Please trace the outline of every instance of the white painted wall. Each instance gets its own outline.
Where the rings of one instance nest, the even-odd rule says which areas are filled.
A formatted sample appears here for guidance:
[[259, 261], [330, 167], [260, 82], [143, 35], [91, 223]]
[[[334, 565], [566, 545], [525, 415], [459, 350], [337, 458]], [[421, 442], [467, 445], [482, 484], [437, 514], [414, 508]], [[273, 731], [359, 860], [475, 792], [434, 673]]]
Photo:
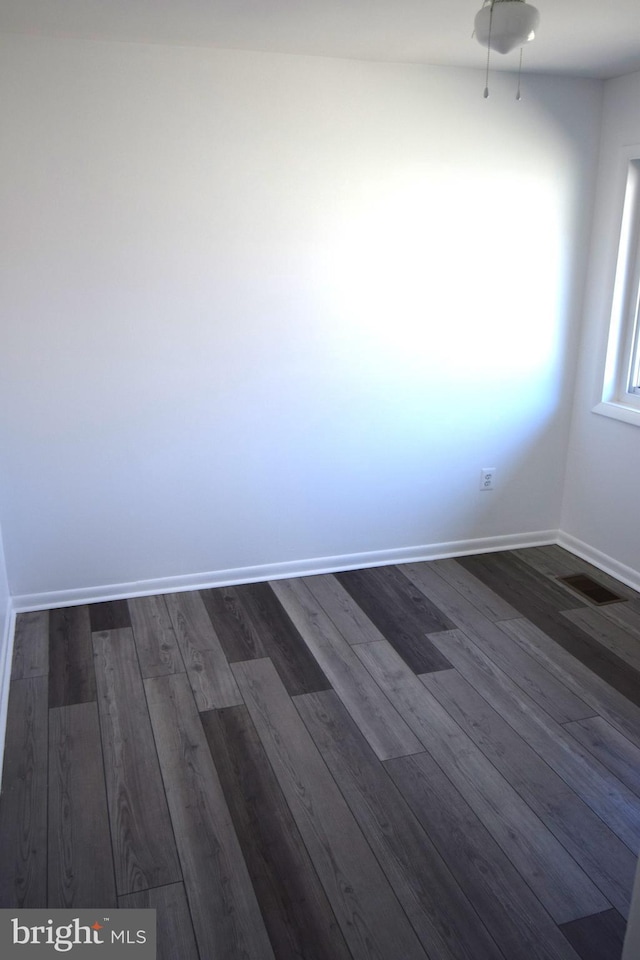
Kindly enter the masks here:
[[[531, 77], [518, 104], [512, 75], [495, 75], [487, 102], [480, 71], [154, 46], [5, 37], [0, 54], [0, 193], [4, 214], [0, 258], [4, 358], [0, 405], [11, 413], [0, 426], [0, 496], [9, 507], [2, 519], [14, 594], [29, 595], [274, 563], [556, 529], [559, 525], [569, 414], [601, 102], [601, 83], [583, 80]], [[497, 466], [498, 490], [479, 493], [479, 470]]]
[[602, 555], [602, 559], [611, 558], [624, 569], [615, 572], [624, 573], [625, 566], [634, 582], [640, 580], [639, 491], [640, 463], [640, 428], [593, 413], [592, 408], [601, 397], [603, 372], [626, 173], [622, 152], [623, 145], [640, 144], [640, 72], [606, 82], [604, 91], [602, 133], [596, 204], [584, 310], [584, 330], [578, 375], [562, 523], [562, 530]]

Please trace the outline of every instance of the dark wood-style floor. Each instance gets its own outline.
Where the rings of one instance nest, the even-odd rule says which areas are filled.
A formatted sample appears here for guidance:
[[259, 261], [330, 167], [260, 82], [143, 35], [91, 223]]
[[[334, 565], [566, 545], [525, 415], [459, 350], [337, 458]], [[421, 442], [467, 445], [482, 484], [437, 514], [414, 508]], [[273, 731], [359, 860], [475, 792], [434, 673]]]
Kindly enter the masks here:
[[290, 960], [425, 960], [610, 960], [619, 959], [640, 841], [640, 596], [592, 569], [599, 582], [618, 588], [625, 600], [598, 609], [556, 579], [589, 566], [556, 546], [533, 549], [20, 614], [15, 642], [0, 818], [0, 907], [156, 907], [160, 957], [166, 960]]

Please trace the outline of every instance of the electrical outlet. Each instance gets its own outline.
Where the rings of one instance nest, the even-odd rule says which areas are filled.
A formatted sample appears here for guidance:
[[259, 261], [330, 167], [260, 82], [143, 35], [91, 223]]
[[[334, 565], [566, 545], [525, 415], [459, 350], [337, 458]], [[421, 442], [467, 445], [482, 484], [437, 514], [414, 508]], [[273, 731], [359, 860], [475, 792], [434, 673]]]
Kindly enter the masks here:
[[495, 486], [495, 481], [496, 467], [481, 468], [481, 475], [480, 490], [492, 490]]

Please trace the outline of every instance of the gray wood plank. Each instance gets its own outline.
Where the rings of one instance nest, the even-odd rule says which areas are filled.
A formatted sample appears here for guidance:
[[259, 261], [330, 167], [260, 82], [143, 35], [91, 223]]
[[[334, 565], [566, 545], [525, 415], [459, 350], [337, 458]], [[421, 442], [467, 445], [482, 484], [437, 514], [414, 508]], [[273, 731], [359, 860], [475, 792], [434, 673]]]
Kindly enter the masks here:
[[49, 623], [49, 704], [51, 708], [96, 700], [96, 690], [89, 613], [86, 605], [50, 610]]
[[355, 654], [354, 649], [346, 642], [324, 610], [301, 581], [292, 579], [273, 582], [272, 587], [340, 698], [378, 757], [384, 759], [422, 751], [422, 745], [393, 707]]
[[354, 648], [434, 758], [506, 853], [556, 921], [560, 923], [608, 908], [609, 904], [584, 872], [505, 779], [487, 759], [389, 645], [385, 642], [358, 645]]
[[[540, 706], [561, 723], [593, 715], [593, 709], [571, 691], [534, 658], [525, 653], [520, 646], [515, 645], [499, 624], [492, 622], [463, 597], [436, 572], [440, 569], [435, 563], [405, 564], [399, 568], [417, 588], [432, 596], [455, 624], [460, 628], [514, 681]], [[471, 577], [464, 569], [460, 567], [461, 571]]]
[[580, 721], [576, 721], [565, 725], [565, 729], [571, 733], [578, 741], [621, 781], [627, 785], [636, 795], [640, 797], [640, 749], [618, 731], [604, 718], [598, 716]]
[[482, 614], [490, 620], [495, 621], [514, 618], [519, 616], [519, 612], [501, 597], [465, 569], [454, 559], [445, 559], [429, 562], [429, 566], [454, 588]]
[[582, 960], [621, 960], [626, 926], [625, 920], [613, 909], [602, 913], [579, 919], [570, 923], [562, 925], [561, 930]]
[[165, 600], [186, 668], [187, 673], [199, 711], [242, 704], [242, 699], [222, 647], [213, 627], [199, 592], [189, 591], [165, 596]]
[[148, 596], [129, 600], [128, 605], [136, 647], [140, 662], [142, 677], [146, 678], [184, 672], [185, 668], [165, 601], [164, 596]]
[[332, 690], [294, 698], [295, 704], [393, 887], [428, 955], [444, 960], [494, 960], [503, 955], [442, 858]]
[[498, 844], [444, 772], [427, 752], [415, 756], [384, 761], [385, 767], [442, 855], [461, 886], [509, 960], [576, 960], [576, 956], [560, 933], [556, 924]]
[[37, 611], [35, 612], [19, 613], [16, 618], [13, 650], [11, 680], [16, 680], [48, 675], [49, 665], [49, 611]]
[[11, 681], [5, 745], [2, 791], [0, 798], [0, 908], [38, 908], [47, 906], [47, 811], [48, 689], [46, 676]]
[[[510, 551], [514, 556], [538, 572], [544, 574], [556, 582], [558, 577], [581, 573], [586, 573], [611, 590], [629, 599], [637, 599], [639, 595], [634, 590], [583, 559], [558, 545], [546, 545], [540, 547], [521, 549]], [[575, 598], [576, 594], [560, 582], [556, 584], [566, 591], [568, 597]]]
[[451, 631], [443, 641], [439, 636], [434, 641], [445, 650], [453, 665], [514, 729], [565, 781], [635, 854], [640, 850], [640, 804], [635, 796], [553, 719], [543, 711], [461, 631]]
[[157, 960], [200, 960], [196, 943], [187, 900], [183, 883], [175, 883], [169, 885], [140, 891], [119, 897], [119, 907], [123, 909], [156, 909], [156, 930]]
[[49, 717], [48, 885], [47, 906], [57, 908], [109, 907], [117, 905], [99, 724], [96, 702], [51, 709]]
[[640, 600], [636, 600], [623, 603], [616, 603], [607, 605], [600, 608], [602, 616], [614, 623], [627, 632], [628, 635], [636, 640], [636, 645], [640, 645]]
[[296, 710], [271, 662], [267, 658], [235, 664], [233, 669], [251, 716], [352, 954], [355, 960], [392, 960], [414, 958], [424, 959], [426, 955], [361, 831]]
[[145, 680], [145, 686], [153, 728], [165, 785], [198, 947], [202, 957], [230, 960], [240, 957], [257, 960], [274, 957], [235, 831], [186, 675], [174, 674]]
[[89, 613], [91, 628], [91, 632], [102, 632], [108, 630], [127, 628], [131, 627], [131, 620], [128, 605], [126, 600], [114, 600], [94, 603], [89, 605]]
[[581, 607], [576, 609], [563, 611], [563, 616], [578, 626], [588, 634], [635, 669], [640, 671], [640, 644], [636, 638], [630, 635], [628, 631], [608, 618], [598, 609]]
[[130, 629], [93, 634], [99, 707], [117, 891], [120, 895], [181, 880], [181, 875], [161, 776], [133, 637]]
[[523, 618], [502, 622], [501, 627], [522, 649], [535, 658], [550, 672], [593, 708], [594, 713], [599, 714], [632, 741], [636, 746], [640, 747], [640, 707], [631, 702], [582, 663], [557, 644], [554, 640], [533, 624]]
[[245, 706], [204, 713], [201, 718], [271, 942], [276, 957], [303, 957], [307, 960], [350, 960], [351, 955], [265, 752]]
[[509, 725], [457, 671], [449, 671], [434, 675], [424, 675], [421, 679], [446, 710], [509, 782], [545, 825], [564, 846], [612, 904], [627, 916], [636, 869], [636, 858], [626, 846]]
[[345, 640], [352, 645], [362, 642], [374, 642], [384, 639], [383, 635], [333, 575], [328, 574], [300, 578], [302, 582], [323, 608]]
[[203, 589], [200, 593], [212, 623], [230, 663], [269, 656], [262, 639], [246, 616], [236, 589], [232, 587]]

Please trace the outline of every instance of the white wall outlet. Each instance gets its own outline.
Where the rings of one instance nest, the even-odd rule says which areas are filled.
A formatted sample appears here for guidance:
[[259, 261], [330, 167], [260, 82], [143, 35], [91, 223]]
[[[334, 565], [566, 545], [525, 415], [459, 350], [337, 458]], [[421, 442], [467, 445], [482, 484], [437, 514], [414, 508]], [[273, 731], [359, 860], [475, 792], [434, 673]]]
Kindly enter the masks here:
[[495, 480], [496, 468], [494, 467], [481, 468], [481, 475], [480, 490], [492, 490], [495, 486]]

